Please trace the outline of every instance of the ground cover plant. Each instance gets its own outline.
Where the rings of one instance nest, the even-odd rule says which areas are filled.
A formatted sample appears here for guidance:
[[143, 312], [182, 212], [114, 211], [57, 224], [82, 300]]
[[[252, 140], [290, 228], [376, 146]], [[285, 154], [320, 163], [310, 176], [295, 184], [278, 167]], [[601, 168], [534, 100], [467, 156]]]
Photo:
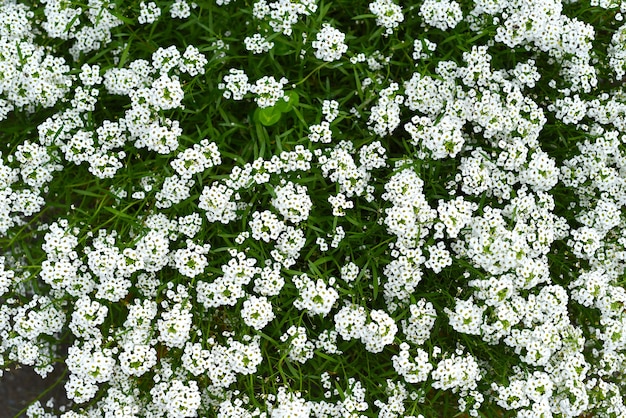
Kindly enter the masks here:
[[173, 1], [69, 0], [0, 1], [0, 364], [5, 371], [17, 366], [31, 366], [43, 377], [60, 367], [68, 402], [47, 399], [45, 392], [24, 412], [30, 417], [434, 417], [442, 416], [525, 417], [625, 417], [626, 384], [626, 92], [626, 1], [487, 0], [361, 1], [349, 0], [177, 0]]

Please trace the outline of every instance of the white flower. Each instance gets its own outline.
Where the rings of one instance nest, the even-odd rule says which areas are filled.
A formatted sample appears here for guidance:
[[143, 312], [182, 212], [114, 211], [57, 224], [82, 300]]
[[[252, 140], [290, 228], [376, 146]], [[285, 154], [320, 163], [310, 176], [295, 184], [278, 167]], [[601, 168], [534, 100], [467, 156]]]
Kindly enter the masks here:
[[186, 19], [191, 15], [191, 7], [186, 0], [175, 0], [170, 7], [170, 14], [171, 18]]
[[206, 255], [209, 251], [211, 247], [208, 243], [202, 246], [194, 244], [191, 240], [187, 240], [187, 248], [176, 250], [172, 256], [174, 265], [180, 273], [190, 278], [193, 278], [202, 273], [208, 265]]
[[185, 73], [189, 74], [190, 76], [194, 76], [205, 73], [205, 66], [208, 62], [208, 61], [204, 54], [201, 53], [198, 48], [192, 45], [188, 45], [185, 50], [180, 61], [180, 70]]
[[283, 77], [278, 81], [272, 76], [264, 76], [255, 82], [255, 84], [249, 86], [249, 91], [255, 94], [254, 100], [260, 108], [272, 107], [281, 99], [288, 100], [288, 96], [286, 96], [283, 90], [283, 86], [287, 84], [288, 80]]
[[307, 418], [311, 416], [311, 406], [302, 397], [300, 392], [287, 392], [287, 388], [279, 387], [278, 391], [276, 404], [268, 408], [270, 411], [270, 418]]
[[415, 355], [409, 352], [410, 346], [406, 343], [402, 343], [400, 346], [400, 351], [398, 355], [392, 356], [392, 363], [394, 368], [399, 375], [403, 376], [407, 383], [419, 383], [427, 380], [429, 375], [433, 368], [433, 366], [429, 361], [428, 353], [419, 348], [415, 350]]
[[322, 103], [322, 114], [325, 118], [326, 122], [331, 123], [336, 119], [339, 113], [339, 103], [335, 100], [324, 100]]
[[450, 325], [458, 332], [473, 335], [480, 335], [483, 322], [483, 314], [487, 307], [474, 304], [472, 297], [468, 300], [464, 301], [456, 298], [455, 308], [454, 312], [447, 308], [444, 309], [449, 318]]
[[273, 213], [269, 211], [265, 211], [261, 212], [254, 212], [252, 215], [252, 219], [249, 224], [251, 230], [252, 238], [256, 240], [262, 240], [265, 242], [269, 242], [278, 239], [279, 235], [285, 230], [286, 226], [284, 222], [278, 219], [278, 217]]
[[151, 104], [158, 109], [165, 110], [175, 109], [181, 107], [181, 103], [184, 96], [180, 81], [176, 76], [170, 77], [166, 74], [162, 74], [159, 78], [154, 80], [150, 94]]
[[137, 21], [141, 24], [148, 24], [153, 23], [159, 18], [161, 14], [161, 10], [156, 3], [151, 1], [146, 4], [143, 0], [140, 4], [140, 14]]
[[251, 86], [248, 82], [248, 77], [243, 70], [231, 68], [228, 75], [224, 76], [223, 82], [218, 84], [218, 89], [224, 90], [223, 97], [227, 99], [233, 98], [233, 100], [242, 100], [247, 92], [251, 90]]
[[429, 259], [425, 261], [424, 266], [431, 269], [436, 273], [440, 273], [443, 268], [447, 267], [452, 265], [452, 259], [449, 251], [445, 248], [445, 244], [440, 240], [436, 245], [427, 246], [426, 249], [429, 254]]
[[481, 380], [482, 374], [478, 365], [474, 357], [470, 354], [461, 355], [453, 354], [451, 357], [440, 361], [437, 365], [436, 369], [432, 372], [431, 376], [433, 380], [432, 386], [435, 388], [445, 390], [451, 389], [453, 393], [466, 390], [472, 390], [476, 388], [477, 382]]
[[182, 180], [178, 175], [172, 175], [164, 179], [161, 189], [154, 195], [157, 201], [155, 205], [156, 207], [161, 209], [168, 208], [190, 197], [191, 189], [196, 182], [192, 179], [187, 178]]
[[237, 207], [236, 202], [232, 200], [238, 196], [234, 191], [223, 184], [219, 183], [216, 183], [210, 186], [205, 186], [199, 200], [199, 204], [198, 206], [206, 211], [206, 216], [209, 222], [220, 222], [226, 224], [236, 219], [237, 215], [236, 213]]
[[316, 41], [312, 41], [312, 46], [315, 50], [315, 57], [318, 59], [329, 62], [339, 60], [349, 47], [344, 43], [345, 39], [345, 34], [334, 28], [329, 23], [324, 23], [321, 30], [316, 35]]
[[201, 399], [200, 390], [196, 381], [192, 380], [183, 381], [179, 379], [172, 379], [172, 382], [164, 382], [154, 386], [150, 392], [153, 398], [154, 404], [161, 409], [166, 412], [168, 417], [177, 418], [185, 418], [196, 417], [201, 404]]
[[294, 305], [297, 309], [304, 310], [311, 316], [316, 315], [326, 316], [329, 313], [339, 296], [336, 290], [331, 286], [327, 286], [325, 282], [320, 278], [315, 282], [309, 278], [306, 274], [299, 276], [294, 276], [293, 281], [299, 292], [299, 297], [294, 301]]
[[180, 53], [176, 47], [177, 46], [171, 46], [166, 48], [160, 47], [152, 53], [152, 67], [156, 70], [162, 75], [166, 75], [173, 69], [180, 65]]
[[186, 369], [195, 376], [199, 376], [207, 371], [211, 365], [211, 351], [207, 349], [203, 349], [201, 343], [195, 343], [187, 342], [185, 346], [184, 352], [181, 358], [183, 366]]
[[413, 343], [419, 345], [423, 344], [430, 336], [430, 332], [437, 318], [437, 314], [431, 302], [428, 302], [424, 299], [420, 299], [417, 303], [409, 305], [410, 315], [408, 319], [401, 321], [402, 330], [408, 340]]
[[274, 42], [269, 41], [259, 33], [255, 33], [252, 37], [247, 37], [244, 39], [244, 43], [246, 50], [253, 52], [255, 54], [260, 54], [268, 52], [274, 47]]
[[396, 323], [385, 311], [379, 310], [372, 310], [370, 313], [371, 322], [366, 323], [361, 334], [361, 340], [365, 345], [365, 349], [372, 353], [377, 353], [382, 352], [385, 346], [392, 344], [398, 330]]
[[333, 216], [341, 217], [346, 215], [345, 209], [350, 209], [354, 207], [354, 202], [347, 200], [345, 194], [339, 193], [335, 196], [331, 195], [328, 197], [328, 201], [333, 209]]
[[141, 376], [150, 370], [157, 362], [157, 354], [155, 349], [149, 345], [128, 343], [124, 346], [124, 350], [119, 356], [120, 367], [124, 373], [138, 377]]
[[261, 330], [263, 328], [274, 319], [275, 315], [273, 312], [271, 303], [263, 296], [261, 297], [251, 296], [243, 303], [243, 307], [241, 311], [241, 315], [244, 322], [249, 326], [257, 330]]
[[168, 310], [161, 313], [161, 318], [157, 322], [157, 327], [159, 334], [158, 339], [167, 346], [171, 348], [183, 348], [185, 344], [189, 339], [193, 316], [188, 306], [177, 303]]
[[402, 13], [402, 8], [391, 0], [376, 0], [369, 4], [369, 9], [376, 17], [376, 24], [386, 29], [383, 35], [387, 36], [393, 33], [393, 32], [404, 20], [404, 16]]
[[419, 13], [420, 15], [428, 25], [438, 28], [444, 31], [455, 27], [462, 20], [463, 16], [459, 3], [453, 0], [425, 0], [420, 7]]
[[332, 133], [330, 129], [330, 125], [328, 121], [323, 121], [319, 124], [309, 126], [309, 133], [308, 137], [311, 142], [315, 142], [330, 143], [332, 140]]
[[108, 308], [87, 296], [81, 296], [75, 303], [71, 321], [69, 327], [72, 332], [76, 337], [88, 339], [88, 338], [101, 336], [101, 332], [100, 327], [106, 319], [108, 312]]
[[274, 192], [276, 196], [271, 201], [272, 205], [288, 220], [294, 223], [298, 223], [306, 220], [313, 205], [311, 199], [307, 193], [307, 188], [305, 186], [291, 182], [286, 183], [275, 187]]
[[259, 276], [254, 280], [254, 291], [264, 296], [275, 296], [279, 294], [285, 283], [285, 281], [281, 273], [280, 264], [274, 264], [274, 266], [267, 266], [262, 269]]

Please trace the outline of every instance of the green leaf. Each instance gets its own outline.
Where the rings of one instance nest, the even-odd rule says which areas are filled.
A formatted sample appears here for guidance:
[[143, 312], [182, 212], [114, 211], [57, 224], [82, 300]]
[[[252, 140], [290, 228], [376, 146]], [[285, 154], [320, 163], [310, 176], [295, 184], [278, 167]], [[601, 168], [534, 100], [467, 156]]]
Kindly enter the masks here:
[[266, 126], [270, 126], [276, 124], [280, 120], [281, 116], [281, 112], [274, 107], [265, 108], [257, 109], [254, 113], [258, 115], [258, 119], [262, 125]]
[[295, 91], [291, 91], [288, 95], [289, 98], [288, 102], [281, 98], [278, 103], [274, 107], [275, 109], [283, 113], [286, 113], [292, 110], [295, 105], [296, 107], [299, 103], [299, 95]]

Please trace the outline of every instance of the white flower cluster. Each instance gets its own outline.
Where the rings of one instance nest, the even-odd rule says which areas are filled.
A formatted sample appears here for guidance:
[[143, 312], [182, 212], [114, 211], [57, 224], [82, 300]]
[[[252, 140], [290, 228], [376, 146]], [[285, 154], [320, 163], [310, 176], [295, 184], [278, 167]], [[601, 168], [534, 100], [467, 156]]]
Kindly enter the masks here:
[[430, 332], [435, 323], [437, 317], [437, 313], [432, 304], [424, 299], [420, 299], [416, 304], [409, 305], [410, 317], [401, 321], [402, 330], [407, 339], [414, 344], [419, 345], [423, 344], [430, 336]]
[[255, 33], [253, 36], [244, 38], [245, 49], [255, 54], [263, 54], [269, 52], [274, 46], [274, 42], [268, 40], [259, 33]]
[[192, 2], [190, 5], [186, 0], [174, 0], [170, 7], [170, 17], [177, 19], [186, 19], [190, 17], [192, 8], [196, 9], [197, 4]]
[[316, 40], [312, 42], [312, 46], [315, 50], [315, 57], [323, 61], [330, 62], [339, 60], [348, 49], [348, 47], [345, 43], [345, 34], [333, 27], [328, 23], [324, 23], [321, 29], [316, 35]]
[[288, 36], [292, 35], [292, 27], [300, 20], [302, 16], [309, 16], [317, 11], [318, 8], [316, 0], [279, 0], [267, 3], [267, 0], [257, 0], [253, 6], [253, 14], [256, 19], [269, 21], [269, 24], [273, 31]]
[[155, 22], [161, 15], [162, 11], [155, 2], [150, 1], [147, 3], [143, 1], [140, 4], [140, 14], [137, 21], [141, 24], [150, 24]]
[[423, 242], [436, 218], [436, 211], [429, 206], [423, 193], [423, 182], [412, 169], [407, 168], [396, 173], [385, 185], [385, 193], [382, 194], [382, 198], [392, 203], [393, 206], [385, 209], [386, 214], [384, 221], [388, 232], [397, 238], [397, 242], [391, 246], [394, 259], [385, 266], [384, 272], [386, 279], [384, 286], [384, 295], [387, 303], [393, 311], [396, 306], [394, 300], [406, 303], [422, 278], [421, 266], [426, 261], [422, 253]]
[[215, 279], [211, 282], [205, 281], [198, 281], [196, 285], [197, 301], [202, 304], [207, 308], [223, 306], [234, 306], [240, 298], [246, 296], [243, 287], [247, 285], [258, 272], [259, 268], [255, 266], [257, 260], [251, 258], [247, 258], [244, 253], [233, 250], [231, 252], [232, 257], [228, 263], [222, 266], [223, 275]]
[[412, 56], [413, 60], [417, 61], [423, 59], [428, 59], [437, 48], [437, 44], [433, 42], [428, 39], [416, 39], [413, 44], [413, 51]]
[[66, 363], [70, 373], [68, 381], [65, 384], [65, 388], [68, 398], [80, 403], [88, 401], [94, 397], [98, 390], [98, 384], [108, 382], [112, 377], [116, 362], [113, 356], [112, 350], [101, 346], [100, 343], [93, 340], [89, 340], [83, 344], [77, 343], [69, 348]]
[[459, 3], [454, 0], [425, 0], [420, 7], [419, 13], [427, 25], [443, 30], [453, 29], [463, 18], [462, 10]]
[[325, 144], [332, 142], [332, 132], [330, 128], [330, 123], [327, 121], [323, 121], [319, 124], [309, 126], [310, 133], [308, 137], [311, 142], [321, 142]]
[[[370, 146], [365, 146], [361, 158], [360, 165], [356, 164], [354, 156], [355, 152], [354, 145], [346, 141], [342, 141], [325, 154], [318, 152], [318, 158], [324, 177], [328, 178], [339, 185], [339, 193], [348, 198], [365, 195], [366, 199], [370, 201], [374, 199], [371, 186], [367, 184], [371, 176], [371, 170], [385, 166], [386, 162], [386, 150], [381, 146], [379, 142], [373, 142]], [[338, 202], [335, 204], [344, 208], [349, 208], [349, 203], [337, 196]]]
[[47, 253], [47, 258], [42, 264], [42, 268], [40, 274], [42, 280], [56, 290], [64, 290], [73, 296], [79, 296], [88, 293], [94, 289], [95, 283], [89, 274], [86, 274], [82, 260], [78, 256], [76, 250], [78, 243], [77, 235], [78, 231], [70, 228], [67, 220], [60, 220], [49, 226], [49, 230], [44, 237], [45, 242], [41, 247]]
[[433, 365], [429, 363], [428, 354], [422, 349], [416, 349], [415, 354], [410, 353], [410, 346], [406, 343], [402, 343], [400, 346], [400, 350], [399, 354], [392, 357], [392, 364], [397, 373], [402, 376], [407, 383], [419, 383], [427, 380], [429, 375], [433, 368]]
[[55, 0], [50, 0], [45, 2], [43, 10], [45, 19], [42, 23], [42, 27], [51, 38], [58, 38], [64, 40], [74, 40], [74, 44], [68, 50], [76, 62], [81, 55], [98, 50], [112, 42], [112, 30], [124, 22], [116, 16], [115, 3], [103, 0], [90, 0], [82, 4], [67, 5], [63, 1]]
[[0, 297], [4, 295], [12, 286], [13, 281], [15, 277], [15, 272], [11, 270], [7, 270], [5, 265], [6, 257], [0, 257]]
[[404, 21], [404, 16], [402, 12], [402, 8], [391, 0], [377, 0], [369, 4], [369, 9], [376, 17], [376, 24], [386, 29], [383, 35], [387, 36], [391, 35], [396, 28]]
[[275, 403], [267, 406], [271, 418], [306, 418], [311, 416], [311, 405], [302, 398], [302, 394], [299, 392], [288, 392], [285, 387], [279, 387]]
[[308, 339], [306, 329], [302, 327], [291, 326], [279, 339], [283, 342], [289, 342], [288, 355], [291, 360], [304, 364], [314, 356], [315, 342]]
[[243, 307], [241, 313], [243, 321], [249, 326], [259, 331], [275, 318], [271, 303], [263, 296], [261, 297], [251, 296], [243, 303]]
[[187, 240], [187, 244], [186, 248], [177, 250], [172, 253], [172, 263], [177, 270], [183, 275], [188, 277], [193, 278], [201, 274], [208, 265], [208, 261], [206, 257], [210, 250], [211, 246], [210, 244], [198, 245], [194, 244], [192, 240]]
[[380, 398], [374, 401], [374, 405], [379, 408], [379, 416], [387, 418], [397, 418], [401, 417], [412, 418], [425, 418], [421, 414], [417, 416], [407, 415], [405, 403], [410, 397], [416, 399], [414, 391], [409, 394], [405, 385], [402, 381], [395, 381], [387, 378], [386, 382], [385, 391], [388, 397], [387, 402], [383, 402]]
[[218, 84], [218, 88], [224, 90], [223, 96], [227, 99], [239, 100], [243, 100], [244, 97], [250, 89], [250, 85], [248, 83], [249, 78], [248, 77], [243, 70], [231, 68], [228, 75], [224, 75], [222, 83]]
[[237, 374], [246, 375], [254, 374], [262, 360], [258, 338], [253, 338], [245, 344], [229, 337], [224, 345], [217, 343], [212, 337], [207, 340], [207, 348], [202, 348], [202, 344], [188, 342], [185, 346], [182, 357], [183, 367], [194, 376], [208, 376], [214, 388], [227, 388], [237, 380]]
[[2, 29], [8, 33], [0, 38], [0, 66], [2, 74], [0, 78], [0, 121], [6, 119], [10, 111], [17, 110], [25, 110], [31, 113], [35, 111], [36, 106], [52, 107], [68, 93], [72, 85], [72, 80], [69, 74], [70, 68], [63, 58], [52, 55], [44, 47], [34, 43], [31, 25], [33, 15], [26, 6], [9, 3], [9, 5], [0, 7], [0, 21], [5, 22]]
[[66, 322], [66, 314], [61, 307], [54, 306], [50, 297], [35, 295], [29, 302], [15, 306], [14, 299], [8, 299], [0, 310], [0, 331], [4, 337], [0, 349], [4, 358], [11, 362], [17, 362], [34, 367], [35, 372], [44, 378], [52, 371], [57, 348], [48, 342], [50, 338], [58, 338]]
[[169, 163], [178, 174], [182, 178], [188, 179], [197, 174], [201, 173], [210, 168], [221, 164], [220, 153], [215, 143], [211, 142], [207, 139], [203, 139], [199, 143], [194, 145], [179, 153], [176, 158]]
[[237, 207], [236, 202], [230, 199], [238, 199], [240, 195], [222, 183], [217, 183], [210, 186], [205, 186], [200, 197], [198, 206], [205, 211], [206, 216], [209, 222], [220, 222], [226, 224], [238, 217], [236, 213]]
[[391, 83], [389, 87], [381, 90], [379, 94], [379, 99], [376, 105], [372, 107], [368, 123], [372, 131], [379, 136], [386, 136], [391, 135], [400, 123], [400, 106], [404, 101], [404, 96], [395, 93], [400, 89], [398, 83]]
[[458, 391], [462, 392], [475, 389], [478, 381], [482, 380], [482, 374], [479, 365], [471, 354], [464, 354], [458, 349], [457, 353], [448, 358], [441, 360], [431, 374], [434, 388], [451, 389], [455, 393]]
[[243, 100], [245, 95], [249, 92], [255, 94], [254, 100], [260, 108], [272, 107], [282, 99], [288, 102], [289, 98], [284, 92], [283, 87], [288, 83], [287, 79], [283, 77], [278, 81], [272, 76], [265, 76], [260, 78], [253, 84], [248, 83], [249, 78], [244, 71], [231, 68], [228, 75], [224, 76], [223, 82], [218, 84], [218, 88], [224, 91], [223, 95], [226, 99]]
[[367, 351], [374, 353], [382, 352], [385, 347], [393, 342], [397, 332], [398, 328], [394, 320], [385, 311], [379, 310], [373, 310], [368, 313], [362, 306], [351, 304], [346, 304], [334, 317], [336, 331], [341, 335], [344, 340], [349, 340], [359, 338], [364, 345]]
[[0, 203], [0, 235], [5, 235], [9, 229], [15, 226], [24, 224], [23, 217], [28, 217], [40, 212], [44, 205], [45, 201], [42, 195], [46, 192], [48, 185], [53, 179], [53, 172], [62, 170], [62, 165], [55, 163], [58, 158], [58, 153], [50, 150], [49, 146], [26, 140], [18, 146], [10, 161], [18, 166], [13, 167], [0, 161]]
[[596, 71], [591, 62], [592, 41], [595, 36], [594, 27], [575, 18], [571, 18], [563, 14], [563, 3], [555, 1], [542, 2], [538, 8], [535, 3], [528, 1], [523, 1], [519, 3], [507, 2], [498, 7], [480, 6], [470, 13], [478, 16], [484, 14], [492, 16], [501, 15], [503, 19], [498, 27], [495, 41], [503, 43], [512, 48], [522, 45], [532, 45], [558, 60], [562, 62], [561, 74], [564, 80], [570, 84], [569, 90], [589, 92], [596, 86], [598, 81]]
[[312, 280], [305, 274], [298, 276], [294, 276], [292, 280], [299, 293], [299, 297], [295, 300], [293, 304], [297, 309], [306, 311], [309, 316], [320, 315], [324, 317], [328, 314], [333, 307], [339, 296], [337, 292], [329, 282], [328, 286], [321, 278], [316, 281]]
[[171, 175], [173, 176], [166, 177], [161, 185], [160, 190], [155, 194], [156, 202], [155, 206], [160, 209], [165, 209], [177, 204], [189, 198], [191, 194], [191, 188], [195, 185], [195, 181], [192, 179], [186, 178], [181, 178], [177, 175]]
[[274, 190], [275, 196], [272, 200], [272, 206], [287, 220], [295, 224], [306, 220], [309, 216], [310, 211], [312, 207], [312, 201], [307, 192], [306, 186], [295, 184], [292, 182], [287, 182], [278, 186]]
[[434, 159], [441, 159], [449, 157], [454, 158], [463, 148], [465, 140], [462, 130], [463, 121], [455, 117], [451, 117], [446, 115], [440, 119], [435, 126], [431, 119], [427, 117], [420, 118], [416, 116], [412, 118], [410, 123], [405, 124], [405, 129], [411, 136], [411, 140], [414, 145], [424, 147], [429, 150], [430, 156]]
[[[415, 72], [410, 79], [404, 82], [405, 102], [406, 106], [413, 111], [418, 111], [431, 117], [438, 116], [440, 112], [444, 109], [446, 102], [452, 100], [454, 91], [454, 83], [450, 80], [443, 80], [424, 75]], [[434, 124], [431, 121], [430, 125]]]
[[288, 102], [289, 97], [284, 94], [283, 87], [288, 83], [287, 79], [283, 77], [278, 81], [272, 76], [265, 76], [256, 81], [254, 85], [250, 85], [249, 90], [252, 93], [256, 95], [254, 99], [257, 104], [260, 108], [272, 107], [282, 99]]
[[471, 298], [466, 301], [456, 299], [454, 312], [447, 308], [444, 310], [448, 316], [450, 325], [458, 332], [473, 335], [480, 335], [483, 322], [483, 314], [487, 307], [475, 305]]
[[626, 25], [622, 25], [612, 36], [611, 44], [608, 50], [609, 63], [615, 74], [616, 79], [622, 79], [626, 73], [626, 49], [624, 46], [626, 42]]
[[195, 380], [188, 380], [184, 382], [178, 379], [172, 379], [171, 381], [159, 383], [152, 388], [150, 392], [153, 398], [153, 405], [157, 408], [161, 408], [166, 413], [168, 417], [179, 418], [196, 417], [201, 404], [201, 397], [198, 385]]
[[336, 119], [339, 114], [339, 103], [334, 100], [324, 100], [322, 103], [322, 108], [321, 110], [325, 120], [330, 124]]
[[[0, 237], [6, 246], [0, 254], [0, 363], [5, 368], [23, 365], [46, 377], [61, 357], [69, 370], [64, 383], [69, 405], [32, 404], [26, 415], [55, 417], [45, 409], [58, 409], [60, 417], [363, 417], [373, 413], [385, 418], [406, 416], [446, 390], [458, 397], [458, 410], [478, 417], [483, 401], [519, 417], [625, 416], [623, 373], [626, 366], [626, 237], [626, 96], [619, 84], [626, 73], [626, 2], [592, 0], [589, 5], [553, 0], [474, 0], [471, 5], [453, 0], [426, 0], [410, 7], [390, 0], [368, 0], [370, 22], [360, 17], [341, 28], [350, 12], [342, 5], [306, 0], [258, 0], [232, 12], [247, 33], [236, 33], [216, 16], [228, 16], [230, 0], [206, 3], [140, 1], [128, 10], [111, 0], [42, 0], [40, 5], [11, 0], [0, 3], [0, 121], [7, 126], [0, 148]], [[197, 17], [216, 15], [208, 38], [183, 38], [196, 19], [178, 25], [185, 48], [156, 45], [155, 26], [132, 28], [166, 19], [188, 19], [197, 7]], [[339, 364], [351, 371], [360, 355], [387, 361], [369, 371], [389, 369], [396, 379], [338, 377]], [[253, 111], [285, 113], [277, 127], [261, 126], [260, 119], [218, 105], [223, 100], [254, 100]], [[320, 366], [306, 391], [283, 372]], [[388, 46], [406, 20], [428, 30]], [[443, 353], [438, 340], [453, 336], [471, 343], [472, 353], [462, 347]], [[334, 90], [320, 81], [335, 74], [357, 85]], [[450, 48], [465, 27], [481, 44]], [[506, 353], [506, 368], [479, 350], [487, 345]], [[215, 79], [218, 87], [216, 105], [202, 95]], [[305, 75], [287, 82], [299, 73], [282, 62], [306, 63]], [[250, 127], [256, 142], [238, 147]], [[139, 60], [133, 56], [143, 42], [151, 47]], [[207, 124], [195, 105], [207, 105]], [[271, 349], [281, 349], [275, 364]], [[503, 60], [504, 49], [517, 51]], [[74, 58], [72, 68], [61, 54]]]
[[[361, 382], [352, 377], [347, 380], [348, 386], [341, 389], [342, 393], [343, 399], [336, 402], [331, 402], [323, 401], [315, 402], [309, 401], [312, 413], [316, 416], [340, 417], [347, 416], [359, 416], [358, 412], [363, 412], [368, 410], [368, 404], [365, 399], [366, 391]], [[325, 393], [325, 398], [330, 398], [334, 395], [338, 395], [340, 390], [334, 389], [331, 394], [332, 383], [330, 375], [324, 372], [321, 377], [324, 389], [328, 389]]]

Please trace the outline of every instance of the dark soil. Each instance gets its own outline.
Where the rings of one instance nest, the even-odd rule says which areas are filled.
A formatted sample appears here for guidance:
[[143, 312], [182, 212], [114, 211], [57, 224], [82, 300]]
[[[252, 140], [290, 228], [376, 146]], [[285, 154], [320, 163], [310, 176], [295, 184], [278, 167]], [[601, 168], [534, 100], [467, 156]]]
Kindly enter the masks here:
[[30, 368], [20, 368], [6, 371], [0, 379], [0, 418], [18, 418], [26, 417], [25, 413], [20, 414], [30, 403], [39, 398], [43, 406], [51, 398], [55, 398], [57, 406], [59, 401], [64, 403], [65, 399], [65, 392], [63, 384], [59, 384], [48, 392], [45, 392], [57, 382], [62, 373], [58, 368], [45, 379], [43, 379]]

